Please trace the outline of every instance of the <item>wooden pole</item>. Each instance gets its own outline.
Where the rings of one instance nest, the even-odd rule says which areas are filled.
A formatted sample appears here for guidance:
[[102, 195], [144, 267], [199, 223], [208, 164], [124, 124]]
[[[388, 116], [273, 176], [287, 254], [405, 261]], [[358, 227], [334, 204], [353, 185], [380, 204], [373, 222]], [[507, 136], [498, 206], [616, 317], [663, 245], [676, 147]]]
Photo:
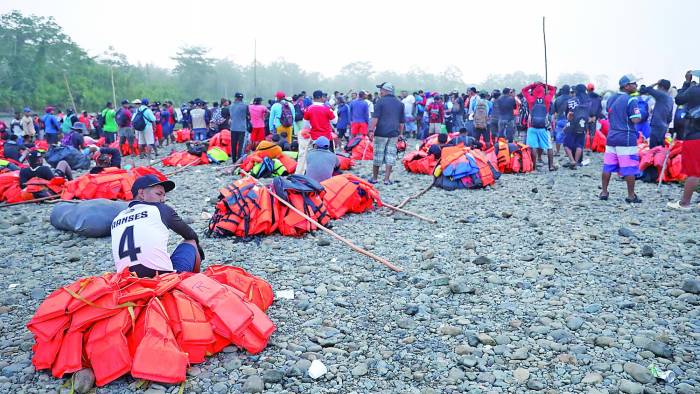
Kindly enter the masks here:
[[548, 84], [548, 71], [547, 50], [546, 38], [545, 23], [545, 18], [543, 15], [542, 22], [543, 39], [544, 43], [544, 51], [545, 71], [545, 84]]
[[221, 167], [216, 168], [216, 171], [222, 171], [228, 169], [236, 168], [240, 166], [240, 164], [232, 164], [234, 165], [229, 165]]
[[166, 174], [163, 174], [167, 177], [169, 177], [178, 173], [182, 171], [191, 166], [198, 164], [202, 160], [199, 158], [175, 170], [170, 173]]
[[403, 208], [410, 200], [418, 198], [424, 194], [428, 191], [433, 187], [435, 182], [433, 182], [426, 188], [422, 190], [416, 194], [408, 197], [401, 202], [397, 207], [398, 208]]
[[110, 66], [111, 76], [111, 82], [113, 97], [113, 103], [115, 107], [115, 109], [118, 104], [116, 101], [116, 95], [115, 88], [114, 77], [113, 66]]
[[[371, 258], [381, 263], [394, 271], [400, 272], [403, 270], [387, 260], [355, 245], [355, 244], [324, 226], [298, 209], [288, 202], [280, 197], [272, 190], [268, 189], [270, 194], [281, 203], [289, 208], [299, 215], [315, 225], [320, 229], [334, 238], [345, 244], [355, 251]], [[244, 170], [240, 170], [244, 175], [252, 178], [255, 182], [255, 183], [261, 187], [267, 187], [261, 182], [252, 176]]]
[[5, 207], [25, 204], [38, 202], [56, 199], [60, 198], [60, 195], [52, 195], [50, 196], [49, 196], [22, 201], [11, 203], [4, 204], [0, 205], [0, 208]]
[[67, 90], [69, 94], [69, 96], [73, 106], [73, 110], [76, 114], [78, 111], [78, 109], [74, 100], [68, 81], [66, 72], [64, 72], [64, 79]]
[[430, 223], [436, 223], [438, 222], [434, 219], [429, 218], [413, 212], [394, 206], [382, 202], [382, 206], [383, 206], [392, 210], [395, 211], [403, 213], [407, 215], [413, 216], [419, 219], [426, 221]]

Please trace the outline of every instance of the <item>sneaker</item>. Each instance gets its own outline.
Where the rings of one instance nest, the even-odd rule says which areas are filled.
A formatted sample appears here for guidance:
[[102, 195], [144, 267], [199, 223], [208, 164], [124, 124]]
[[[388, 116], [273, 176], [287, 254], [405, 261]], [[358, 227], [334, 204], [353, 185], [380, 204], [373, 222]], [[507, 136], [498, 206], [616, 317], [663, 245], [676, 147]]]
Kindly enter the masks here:
[[[693, 208], [690, 205], [686, 206], [681, 205], [680, 202], [681, 201], [675, 201], [673, 202], [669, 202], [667, 203], [667, 207], [673, 209], [683, 211], [689, 211]], [[699, 206], [700, 208], [700, 203]]]

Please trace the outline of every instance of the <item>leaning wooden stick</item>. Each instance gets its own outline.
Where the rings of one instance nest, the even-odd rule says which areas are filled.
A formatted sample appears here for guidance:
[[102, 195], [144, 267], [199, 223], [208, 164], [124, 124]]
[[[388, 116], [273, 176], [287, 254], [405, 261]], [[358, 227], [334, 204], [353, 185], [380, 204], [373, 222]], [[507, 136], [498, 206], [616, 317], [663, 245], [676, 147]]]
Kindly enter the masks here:
[[[268, 189], [271, 195], [280, 202], [313, 224], [326, 233], [345, 244], [355, 251], [371, 258], [383, 264], [394, 271], [400, 272], [402, 269], [396, 266], [387, 260], [368, 251], [357, 246], [350, 241], [334, 232], [307, 215], [279, 196], [273, 191]], [[261, 187], [267, 187], [261, 182], [243, 170], [239, 171], [244, 175], [250, 177]]]
[[22, 201], [11, 203], [4, 204], [0, 205], [0, 208], [5, 207], [11, 206], [18, 205], [33, 203], [50, 200], [56, 199], [60, 198], [60, 195], [52, 195], [50, 196], [49, 196]]
[[223, 171], [221, 170], [236, 168], [240, 166], [240, 163], [236, 163], [238, 164], [229, 165], [221, 167], [216, 168], [216, 171]]
[[429, 218], [413, 212], [394, 206], [382, 202], [382, 206], [383, 206], [392, 210], [393, 211], [395, 211], [403, 213], [407, 215], [413, 216], [419, 219], [426, 221], [430, 223], [436, 223], [438, 222], [434, 219]]
[[165, 174], [163, 174], [167, 177], [169, 177], [180, 172], [193, 165], [199, 164], [198, 163], [202, 160], [199, 158], [169, 173]]
[[408, 197], [401, 202], [397, 207], [398, 208], [403, 208], [410, 200], [418, 198], [424, 194], [428, 191], [433, 187], [435, 182], [433, 182], [426, 188], [414, 195]]

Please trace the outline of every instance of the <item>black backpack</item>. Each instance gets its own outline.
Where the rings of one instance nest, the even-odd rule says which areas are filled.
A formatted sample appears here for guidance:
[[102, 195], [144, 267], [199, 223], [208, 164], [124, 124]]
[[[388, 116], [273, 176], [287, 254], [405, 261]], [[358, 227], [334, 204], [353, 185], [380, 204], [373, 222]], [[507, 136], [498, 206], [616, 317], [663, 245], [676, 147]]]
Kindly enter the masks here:
[[531, 123], [531, 127], [536, 128], [546, 128], [547, 114], [547, 110], [543, 99], [538, 98], [533, 106], [532, 110], [530, 112]]
[[144, 110], [142, 111], [138, 111], [133, 120], [132, 125], [135, 130], [140, 131], [144, 131], [147, 125], [147, 121], [144, 115]]
[[297, 103], [297, 104], [294, 105], [295, 110], [295, 114], [294, 119], [296, 122], [301, 121], [303, 120], [304, 116], [304, 114], [301, 105]]
[[573, 109], [573, 120], [570, 121], [570, 126], [576, 134], [582, 134], [586, 132], [586, 124], [589, 118], [590, 112], [590, 101], [585, 101], [581, 102], [579, 101]]

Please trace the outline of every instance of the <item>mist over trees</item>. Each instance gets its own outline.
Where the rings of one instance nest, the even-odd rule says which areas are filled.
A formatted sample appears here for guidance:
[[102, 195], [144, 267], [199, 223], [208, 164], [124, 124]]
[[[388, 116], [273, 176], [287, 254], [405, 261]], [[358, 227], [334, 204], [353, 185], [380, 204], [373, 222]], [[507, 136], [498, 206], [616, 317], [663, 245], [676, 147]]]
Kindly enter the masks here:
[[[317, 72], [305, 70], [298, 65], [281, 59], [265, 64], [239, 64], [229, 59], [219, 59], [211, 57], [207, 48], [197, 46], [181, 47], [171, 58], [177, 63], [172, 70], [150, 64], [131, 64], [127, 57], [110, 47], [98, 56], [91, 56], [69, 37], [53, 19], [13, 11], [0, 16], [0, 111], [20, 111], [26, 105], [37, 111], [49, 104], [63, 109], [70, 105], [69, 86], [78, 109], [92, 111], [102, 108], [107, 101], [112, 101], [112, 79], [113, 75], [117, 100], [145, 97], [158, 100], [171, 100], [177, 104], [199, 97], [210, 101], [242, 92], [248, 97], [259, 96], [265, 98], [272, 97], [277, 90], [284, 90], [289, 96], [303, 90], [310, 92], [316, 89], [345, 92], [362, 89], [374, 92], [376, 83], [390, 81], [400, 90], [413, 91], [423, 89], [443, 92], [455, 89], [464, 92], [470, 86], [488, 90], [510, 87], [518, 89], [534, 81], [544, 81], [543, 76], [519, 71], [503, 75], [490, 75], [481, 83], [467, 83], [461, 69], [449, 65], [441, 73], [430, 73], [416, 68], [404, 73], [375, 69], [372, 63], [367, 61], [356, 61], [343, 66], [337, 75], [325, 76]], [[591, 80], [584, 73], [561, 74], [557, 83], [586, 83]], [[607, 82], [605, 76], [596, 76], [595, 83]]]

